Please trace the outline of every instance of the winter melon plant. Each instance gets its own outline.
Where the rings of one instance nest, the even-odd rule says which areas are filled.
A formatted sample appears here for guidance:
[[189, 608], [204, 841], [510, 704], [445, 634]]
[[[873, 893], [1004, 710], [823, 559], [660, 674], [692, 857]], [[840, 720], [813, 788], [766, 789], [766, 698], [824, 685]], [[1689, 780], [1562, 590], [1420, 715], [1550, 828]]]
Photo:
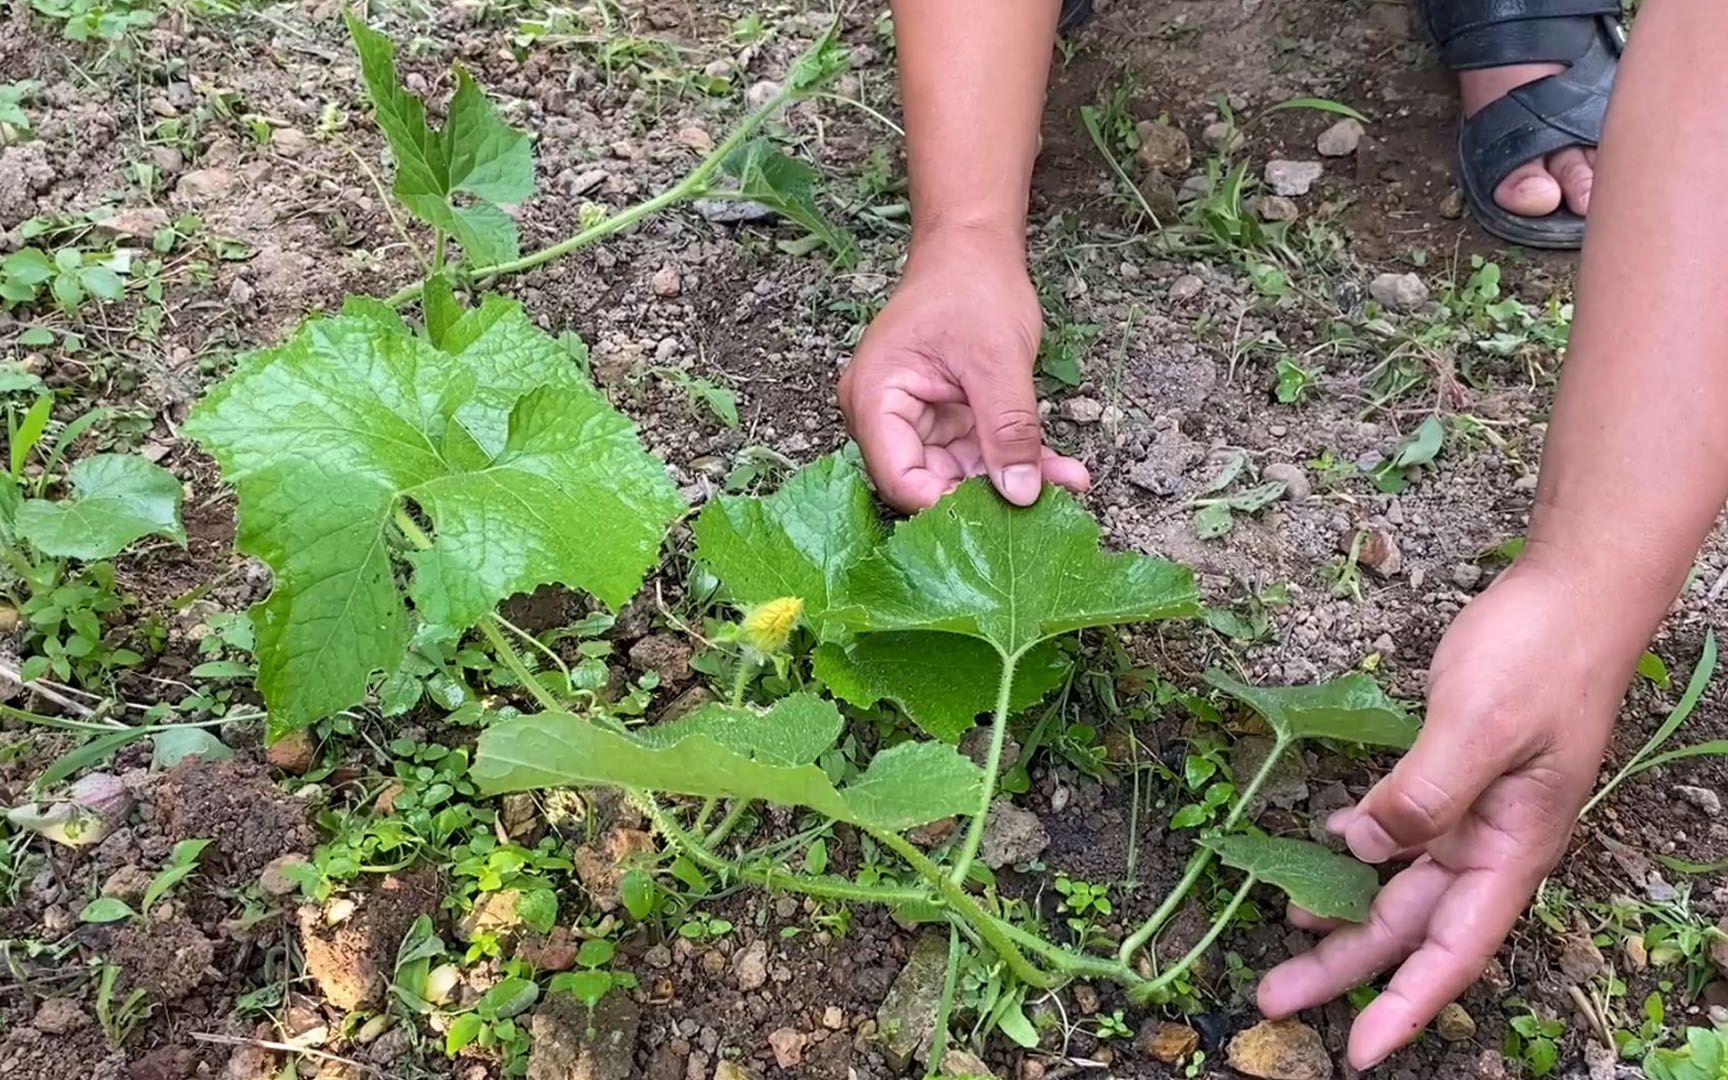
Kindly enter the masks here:
[[[695, 519], [696, 556], [743, 614], [732, 635], [739, 652], [729, 697], [666, 723], [643, 725], [544, 665], [526, 662], [496, 604], [551, 582], [621, 606], [639, 589], [684, 501], [628, 422], [587, 382], [567, 345], [539, 331], [517, 303], [492, 296], [465, 310], [457, 292], [551, 260], [688, 197], [752, 198], [772, 205], [843, 259], [851, 242], [816, 209], [808, 168], [751, 135], [774, 108], [818, 89], [841, 65], [828, 38], [796, 64], [779, 97], [751, 115], [678, 185], [528, 256], [502, 207], [532, 191], [532, 152], [463, 73], [441, 129], [429, 125], [424, 104], [398, 86], [387, 39], [352, 22], [369, 92], [397, 162], [396, 194], [434, 234], [429, 278], [383, 301], [351, 299], [339, 315], [309, 319], [285, 344], [251, 355], [198, 406], [185, 428], [216, 457], [239, 496], [239, 547], [273, 569], [274, 591], [255, 611], [260, 685], [274, 738], [364, 701], [375, 681], [398, 672], [411, 651], [480, 633], [539, 711], [485, 714], [472, 778], [488, 793], [602, 784], [626, 790], [669, 844], [712, 874], [845, 902], [890, 904], [906, 918], [945, 922], [991, 951], [1029, 988], [1081, 977], [1117, 980], [1138, 1000], [1161, 1000], [1229, 922], [1256, 882], [1272, 883], [1321, 916], [1361, 920], [1378, 885], [1374, 870], [1314, 844], [1255, 833], [1246, 812], [1284, 754], [1309, 737], [1404, 748], [1415, 725], [1364, 675], [1313, 688], [1255, 689], [1216, 672], [1211, 683], [1265, 717], [1275, 748], [1198, 848], [1176, 888], [1143, 924], [1105, 952], [1057, 944], [999, 899], [975, 863], [999, 789], [1008, 722], [1064, 678], [1061, 640], [1085, 629], [1192, 617], [1202, 611], [1191, 573], [1159, 558], [1103, 552], [1097, 524], [1072, 496], [1052, 488], [1030, 509], [1010, 508], [981, 480], [970, 481], [928, 510], [885, 530], [861, 471], [838, 455], [806, 467], [771, 496], [718, 496]], [[846, 822], [906, 864], [900, 885], [792, 867], [776, 847], [731, 858], [721, 844], [759, 802], [797, 808], [817, 822]], [[1243, 873], [1234, 895], [1187, 957], [1159, 972], [1142, 955], [1215, 859]], [[890, 701], [928, 737], [897, 740], [855, 766], [835, 763], [849, 708]], [[945, 848], [926, 852], [906, 832], [950, 816], [965, 821]], [[796, 677], [771, 682], [799, 687], [774, 699], [751, 698], [752, 674], [769, 660]], [[981, 764], [956, 747], [982, 714], [991, 726]], [[418, 298], [423, 319], [412, 326], [396, 310]]]

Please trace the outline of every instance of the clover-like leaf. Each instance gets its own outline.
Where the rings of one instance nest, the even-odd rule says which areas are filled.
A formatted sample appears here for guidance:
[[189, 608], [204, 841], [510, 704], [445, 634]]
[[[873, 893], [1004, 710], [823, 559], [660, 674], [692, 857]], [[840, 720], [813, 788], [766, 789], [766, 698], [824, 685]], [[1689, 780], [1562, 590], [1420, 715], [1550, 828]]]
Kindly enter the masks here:
[[1031, 508], [1011, 507], [983, 478], [973, 478], [933, 506], [900, 525], [876, 552], [854, 565], [843, 583], [844, 618], [858, 631], [940, 631], [983, 638], [1005, 656], [1018, 657], [1039, 641], [1082, 627], [1196, 615], [1200, 609], [1191, 571], [1163, 559], [1135, 554], [1106, 554], [1100, 550], [1098, 524], [1069, 493], [1050, 485]]
[[816, 626], [828, 609], [847, 567], [878, 544], [881, 532], [870, 491], [859, 469], [839, 455], [830, 455], [800, 470], [775, 493], [760, 497], [719, 495], [705, 506], [693, 525], [698, 559], [717, 575], [732, 600], [754, 605], [790, 595], [805, 600], [805, 616]]
[[1218, 854], [1226, 865], [1245, 871], [1283, 890], [1296, 905], [1323, 918], [1342, 919], [1358, 923], [1366, 921], [1380, 881], [1373, 867], [1309, 841], [1275, 837], [1236, 835], [1204, 838], [1200, 843]]
[[497, 205], [520, 202], [533, 194], [533, 152], [527, 135], [508, 126], [466, 72], [457, 69], [458, 88], [448, 108], [445, 128], [434, 132], [426, 122], [424, 101], [399, 85], [391, 40], [350, 14], [346, 20], [361, 61], [363, 77], [379, 124], [389, 143], [398, 168], [393, 193], [418, 217], [458, 239], [470, 259], [485, 266], [515, 258], [520, 249], [515, 223]]
[[196, 407], [185, 428], [215, 456], [240, 495], [238, 547], [271, 565], [277, 588], [255, 612], [260, 678], [275, 736], [361, 701], [370, 675], [399, 668], [409, 636], [407, 609], [396, 580], [394, 528], [419, 533], [408, 512], [415, 507], [431, 521], [437, 541], [408, 556], [414, 570], [409, 593], [429, 635], [451, 637], [472, 625], [506, 597], [553, 582], [585, 590], [616, 607], [635, 594], [682, 502], [661, 465], [642, 448], [632, 425], [583, 380], [560, 345], [536, 329], [514, 303], [493, 297], [446, 329], [442, 351], [373, 312], [310, 320], [288, 343], [250, 356]]
[[708, 704], [677, 720], [634, 730], [633, 735], [645, 745], [664, 748], [696, 735], [705, 736], [735, 752], [772, 764], [803, 765], [815, 762], [821, 753], [833, 746], [845, 724], [833, 703], [809, 693], [797, 693], [780, 700], [767, 710], [721, 704]]
[[57, 501], [30, 498], [16, 509], [15, 531], [45, 555], [56, 558], [101, 559], [113, 557], [133, 542], [147, 535], [162, 535], [184, 545], [186, 536], [180, 521], [181, 484], [170, 472], [137, 455], [99, 454], [81, 460], [68, 472], [73, 496]]
[[549, 787], [602, 784], [697, 796], [744, 798], [810, 808], [828, 817], [866, 827], [897, 831], [970, 810], [977, 802], [982, 781], [981, 769], [950, 747], [933, 743], [904, 742], [877, 755], [859, 779], [844, 789], [837, 789], [818, 766], [772, 764], [753, 753], [742, 753], [704, 734], [692, 734], [662, 747], [569, 714], [542, 713], [497, 723], [482, 734], [471, 776], [486, 794]]
[[1369, 676], [1357, 672], [1315, 686], [1257, 687], [1241, 683], [1222, 671], [1212, 670], [1205, 675], [1209, 683], [1261, 714], [1281, 739], [1326, 738], [1405, 750], [1414, 743], [1420, 725]]
[[[858, 707], [868, 707], [883, 699], [894, 701], [923, 731], [946, 742], [957, 742], [974, 724], [978, 716], [995, 708], [1003, 659], [987, 642], [957, 635], [912, 631], [860, 635], [850, 646], [825, 642], [814, 654], [814, 670], [836, 696]], [[1009, 710], [1016, 712], [1031, 706], [1062, 681], [1071, 665], [1053, 644], [1045, 643], [1033, 648], [1017, 663]]]

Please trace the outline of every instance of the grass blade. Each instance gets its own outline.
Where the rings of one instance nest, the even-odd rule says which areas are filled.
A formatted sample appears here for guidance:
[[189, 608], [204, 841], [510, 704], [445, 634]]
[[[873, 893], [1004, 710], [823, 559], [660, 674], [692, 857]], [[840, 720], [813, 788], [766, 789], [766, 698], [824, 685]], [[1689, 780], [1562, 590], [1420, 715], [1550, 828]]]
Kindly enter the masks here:
[[[1714, 631], [1709, 631], [1706, 636], [1702, 652], [1683, 696], [1667, 719], [1630, 760], [1593, 796], [1580, 813], [1580, 820], [1627, 778], [1659, 762], [1654, 760], [1644, 765], [1646, 758], [1670, 738], [1685, 721], [1696, 706], [1715, 669], [1718, 651]], [[1674, 760], [1664, 755], [1663, 759]]]

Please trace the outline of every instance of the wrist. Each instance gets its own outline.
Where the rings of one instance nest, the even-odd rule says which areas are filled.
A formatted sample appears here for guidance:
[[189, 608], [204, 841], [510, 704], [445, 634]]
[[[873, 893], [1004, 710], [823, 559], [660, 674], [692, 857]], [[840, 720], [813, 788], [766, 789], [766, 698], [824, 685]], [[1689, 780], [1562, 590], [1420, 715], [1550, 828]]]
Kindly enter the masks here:
[[1603, 557], [1607, 553], [1547, 538], [1534, 528], [1523, 550], [1502, 577], [1518, 580], [1531, 580], [1553, 595], [1561, 597], [1577, 614], [1575, 643], [1591, 655], [1592, 662], [1606, 664], [1629, 675], [1648, 646], [1678, 587], [1672, 589], [1637, 566], [1637, 560]]
[[1026, 264], [1025, 218], [999, 215], [932, 215], [916, 215], [909, 252], [909, 262], [925, 254], [960, 254], [967, 258], [980, 258], [1011, 263], [1022, 270]]

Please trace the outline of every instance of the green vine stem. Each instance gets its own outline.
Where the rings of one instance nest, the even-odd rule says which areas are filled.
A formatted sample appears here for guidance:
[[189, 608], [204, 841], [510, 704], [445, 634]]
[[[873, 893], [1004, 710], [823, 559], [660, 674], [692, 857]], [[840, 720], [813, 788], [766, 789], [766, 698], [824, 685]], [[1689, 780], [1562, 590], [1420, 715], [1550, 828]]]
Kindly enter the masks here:
[[[1129, 964], [1137, 953], [1146, 946], [1176, 911], [1209, 865], [1214, 854], [1209, 848], [1201, 847], [1192, 855], [1181, 879], [1151, 916], [1121, 944], [1117, 958], [1124, 964]], [[1280, 736], [1250, 783], [1240, 792], [1220, 831], [1226, 832], [1235, 826], [1266, 782], [1293, 740]]]
[[704, 842], [709, 849], [717, 846], [726, 839], [743, 818], [751, 804], [751, 800], [740, 798], [734, 800], [721, 820], [706, 837]]
[[999, 681], [997, 700], [992, 719], [991, 739], [984, 768], [984, 777], [978, 809], [972, 819], [954, 862], [950, 880], [963, 887], [981, 845], [991, 806], [995, 797], [1005, 740], [1015, 672], [1023, 651], [1002, 655], [1003, 665]]
[[1193, 966], [1212, 945], [1231, 921], [1251, 890], [1260, 881], [1253, 873], [1249, 873], [1227, 905], [1198, 942], [1171, 968], [1157, 977], [1129, 988], [1130, 1001], [1142, 1005], [1151, 1000]]
[[[709, 194], [724, 195], [710, 191], [708, 184], [727, 159], [771, 117], [789, 102], [815, 94], [820, 86], [794, 89], [789, 85], [751, 113], [688, 174], [677, 183], [658, 195], [629, 207], [552, 245], [512, 260], [466, 270], [462, 277], [483, 287], [495, 279], [529, 270], [588, 246], [670, 206]], [[404, 287], [383, 301], [391, 307], [400, 307], [419, 297], [424, 283], [423, 279]]]

